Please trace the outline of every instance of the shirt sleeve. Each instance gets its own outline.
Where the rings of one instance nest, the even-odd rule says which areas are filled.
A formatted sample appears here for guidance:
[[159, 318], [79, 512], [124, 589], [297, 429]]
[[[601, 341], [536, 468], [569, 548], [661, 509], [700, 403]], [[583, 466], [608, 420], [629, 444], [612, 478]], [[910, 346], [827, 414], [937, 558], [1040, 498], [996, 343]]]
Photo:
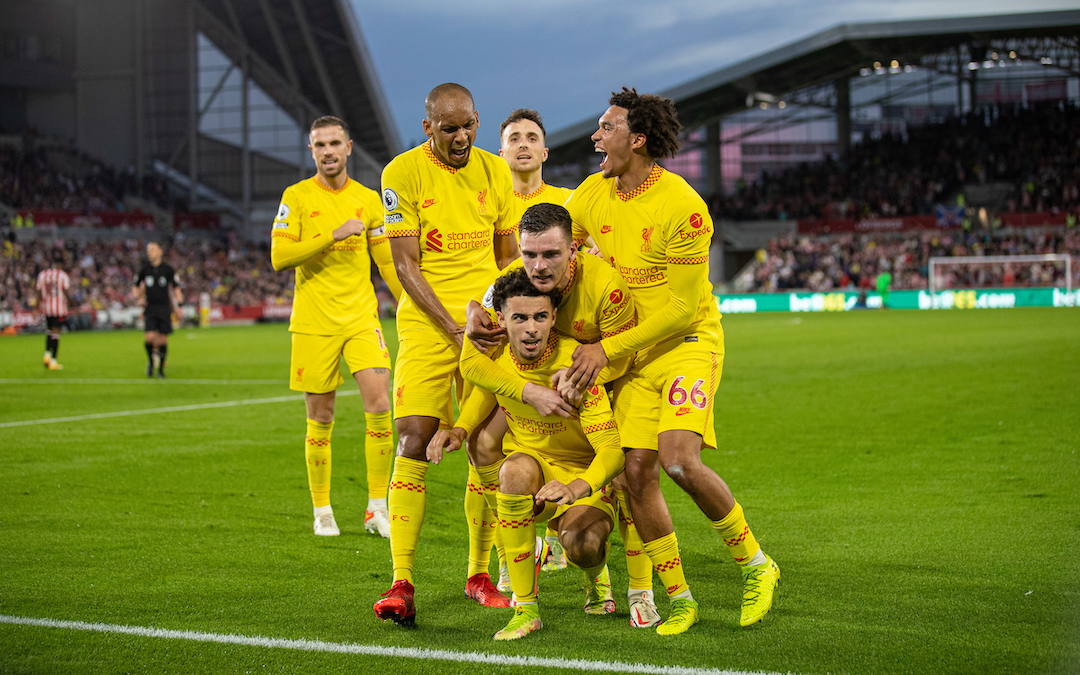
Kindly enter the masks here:
[[609, 359], [621, 357], [657, 343], [675, 334], [693, 323], [701, 298], [702, 289], [707, 286], [709, 267], [708, 251], [713, 229], [709, 214], [703, 208], [702, 212], [684, 213], [676, 215], [665, 233], [666, 270], [668, 301], [661, 310], [643, 320], [636, 326], [604, 340], [604, 347]]
[[382, 198], [387, 236], [391, 238], [398, 237], [419, 237], [421, 228], [419, 214], [415, 196], [417, 189], [415, 184], [416, 178], [408, 169], [407, 156], [402, 156], [388, 164], [382, 174]]
[[625, 468], [625, 457], [609, 400], [603, 386], [595, 385], [585, 393], [580, 410], [580, 423], [596, 455], [588, 468], [580, 477], [588, 483], [594, 493], [609, 483]]
[[488, 416], [497, 404], [496, 396], [478, 387], [474, 387], [469, 395], [462, 405], [457, 419], [453, 425], [465, 430], [467, 435], [471, 434]]
[[477, 387], [502, 396], [522, 402], [524, 388], [527, 382], [520, 374], [510, 372], [497, 363], [490, 357], [476, 348], [469, 339], [464, 339], [459, 363], [462, 376]]
[[376, 264], [380, 276], [396, 301], [401, 299], [402, 287], [397, 274], [389, 244], [389, 239], [386, 233], [385, 219], [381, 202], [376, 203], [377, 197], [372, 199], [372, 204], [365, 204], [364, 212], [365, 232], [371, 257]]
[[659, 311], [646, 319], [633, 328], [603, 341], [605, 352], [610, 359], [617, 359], [659, 342], [673, 335], [692, 324], [699, 304], [701, 291], [708, 276], [708, 264], [707, 260], [699, 264], [670, 264], [667, 269], [668, 303]]
[[332, 237], [323, 238], [319, 237], [301, 242], [302, 229], [301, 216], [303, 212], [303, 203], [293, 186], [285, 190], [272, 226], [271, 237], [271, 262], [276, 272], [296, 267], [316, 254], [332, 246], [334, 242]]

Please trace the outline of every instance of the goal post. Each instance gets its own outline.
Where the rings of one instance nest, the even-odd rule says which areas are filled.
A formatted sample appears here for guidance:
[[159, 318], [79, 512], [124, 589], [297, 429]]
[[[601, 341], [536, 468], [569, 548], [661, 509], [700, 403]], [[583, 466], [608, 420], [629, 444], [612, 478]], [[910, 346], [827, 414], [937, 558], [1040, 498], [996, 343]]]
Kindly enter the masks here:
[[938, 306], [936, 299], [938, 291], [955, 289], [944, 289], [938, 282], [938, 271], [945, 267], [958, 267], [980, 265], [1017, 265], [1033, 263], [1064, 263], [1066, 292], [1071, 293], [1072, 289], [1072, 261], [1071, 256], [1064, 254], [1041, 254], [1037, 255], [968, 256], [939, 256], [930, 258], [928, 266], [928, 291], [934, 308]]

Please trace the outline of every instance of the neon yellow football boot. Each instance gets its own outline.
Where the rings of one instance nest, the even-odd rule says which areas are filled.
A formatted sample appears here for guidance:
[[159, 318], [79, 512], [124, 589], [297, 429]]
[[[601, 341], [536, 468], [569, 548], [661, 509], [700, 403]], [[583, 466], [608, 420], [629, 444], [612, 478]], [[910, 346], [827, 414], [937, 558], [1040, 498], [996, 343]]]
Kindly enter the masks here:
[[514, 640], [522, 638], [543, 626], [536, 603], [516, 605], [514, 615], [506, 627], [494, 635], [494, 639], [498, 641]]
[[657, 634], [662, 635], [674, 635], [684, 633], [698, 621], [698, 605], [696, 601], [690, 599], [675, 598], [671, 599], [671, 612], [669, 618], [657, 627]]
[[740, 624], [744, 627], [752, 625], [760, 621], [772, 608], [774, 593], [780, 578], [780, 570], [772, 558], [766, 555], [766, 562], [760, 565], [754, 566], [747, 565], [742, 567], [743, 583], [743, 598], [741, 612]]

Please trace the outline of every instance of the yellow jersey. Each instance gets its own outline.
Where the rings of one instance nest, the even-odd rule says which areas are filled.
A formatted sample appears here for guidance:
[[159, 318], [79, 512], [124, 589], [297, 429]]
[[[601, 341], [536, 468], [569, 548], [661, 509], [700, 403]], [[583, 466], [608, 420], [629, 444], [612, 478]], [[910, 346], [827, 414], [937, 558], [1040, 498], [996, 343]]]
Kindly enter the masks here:
[[[635, 305], [628, 286], [617, 272], [597, 257], [580, 252], [570, 264], [570, 280], [562, 293], [556, 315], [555, 330], [582, 343], [593, 343], [618, 334], [636, 325]], [[492, 301], [495, 280], [525, 266], [523, 260], [519, 258], [495, 275], [482, 298], [472, 298], [483, 306], [493, 322], [497, 321]]]
[[[504, 396], [496, 396], [478, 386], [469, 397], [456, 424], [471, 434], [476, 423], [485, 419], [496, 401], [505, 413], [510, 437], [510, 445], [533, 450], [553, 464], [580, 474], [580, 478], [588, 482], [594, 493], [606, 485], [623, 470], [625, 459], [610, 402], [603, 386], [595, 385], [586, 392], [579, 407], [579, 417], [569, 419], [556, 416], [542, 416], [531, 406]], [[525, 380], [548, 387], [552, 373], [571, 365], [573, 352], [579, 343], [552, 330], [544, 352], [535, 364], [519, 364], [508, 348], [495, 361], [498, 366], [518, 372]]]
[[[597, 257], [579, 252], [570, 265], [570, 281], [563, 291], [556, 315], [554, 330], [583, 343], [602, 342], [634, 327], [637, 322], [634, 302], [628, 286], [619, 274]], [[520, 402], [526, 381], [512, 369], [498, 368], [491, 360], [497, 360], [504, 347], [497, 348], [490, 358], [470, 343], [463, 347], [460, 363], [463, 375], [476, 381], [478, 385], [496, 393], [506, 395]], [[599, 384], [616, 379], [630, 367], [630, 359], [625, 356], [611, 361], [598, 377]], [[473, 298], [483, 306], [493, 324], [498, 324], [492, 301], [494, 284], [493, 280], [483, 298]], [[523, 266], [523, 261], [519, 258], [498, 274], [497, 278]]]
[[520, 244], [520, 238], [518, 227], [521, 218], [527, 208], [534, 205], [544, 203], [563, 205], [574, 191], [572, 189], [553, 186], [543, 183], [537, 190], [527, 195], [519, 193], [515, 189], [512, 193], [513, 197], [512, 201], [513, 209], [511, 219], [513, 223], [515, 238]]
[[575, 241], [583, 241], [590, 235], [609, 264], [620, 273], [630, 288], [640, 320], [635, 328], [615, 336], [604, 344], [608, 358], [616, 358], [677, 336], [698, 335], [695, 339], [715, 347], [720, 347], [720, 317], [708, 278], [709, 248], [714, 229], [706, 204], [684, 179], [656, 164], [643, 184], [629, 193], [618, 192], [615, 178], [606, 179], [599, 173], [591, 175], [576, 189], [566, 205], [573, 219]]
[[[383, 170], [382, 181], [386, 230], [389, 237], [419, 237], [420, 270], [447, 312], [460, 324], [465, 323], [465, 307], [470, 299], [483, 291], [493, 274], [498, 271], [493, 244], [494, 236], [510, 234], [516, 224], [511, 215], [512, 177], [504, 159], [473, 146], [469, 161], [465, 167], [453, 168], [440, 161], [426, 142], [394, 158]], [[405, 293], [398, 311], [398, 325], [418, 324], [437, 328], [426, 314]]]
[[[291, 332], [320, 335], [350, 335], [378, 319], [378, 303], [371, 280], [370, 255], [375, 258], [384, 277], [394, 269], [382, 217], [382, 205], [376, 192], [351, 179], [335, 191], [314, 176], [285, 189], [271, 232], [271, 249], [281, 247], [286, 241], [319, 246], [317, 240], [333, 242], [333, 231], [350, 219], [357, 218], [365, 223], [364, 236], [354, 236], [326, 247], [296, 266], [294, 298], [290, 326]], [[392, 286], [398, 282], [395, 274], [387, 282]]]

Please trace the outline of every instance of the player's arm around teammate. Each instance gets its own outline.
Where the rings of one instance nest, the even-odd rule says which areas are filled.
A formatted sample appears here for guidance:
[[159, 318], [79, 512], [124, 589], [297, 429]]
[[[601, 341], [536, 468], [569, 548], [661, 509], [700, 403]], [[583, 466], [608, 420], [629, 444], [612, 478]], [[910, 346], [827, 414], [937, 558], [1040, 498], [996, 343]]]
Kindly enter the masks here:
[[769, 611], [780, 570], [761, 550], [728, 486], [701, 458], [702, 446], [715, 447], [716, 437], [712, 411], [724, 353], [720, 319], [708, 280], [708, 245], [713, 230], [706, 205], [683, 179], [664, 170], [655, 160], [677, 153], [679, 128], [673, 101], [623, 88], [623, 92], [613, 94], [592, 138], [597, 152], [601, 153], [600, 173], [589, 177], [566, 206], [624, 276], [638, 299], [642, 322], [603, 345], [606, 357], [637, 351], [633, 368], [616, 388], [617, 419], [636, 421], [624, 429], [631, 508], [647, 550], [672, 598], [672, 615], [657, 631], [666, 635], [685, 631], [697, 621], [697, 607], [684, 578], [673, 525], [658, 484], [660, 467], [689, 494], [720, 535], [744, 575], [741, 625], [756, 623]]

